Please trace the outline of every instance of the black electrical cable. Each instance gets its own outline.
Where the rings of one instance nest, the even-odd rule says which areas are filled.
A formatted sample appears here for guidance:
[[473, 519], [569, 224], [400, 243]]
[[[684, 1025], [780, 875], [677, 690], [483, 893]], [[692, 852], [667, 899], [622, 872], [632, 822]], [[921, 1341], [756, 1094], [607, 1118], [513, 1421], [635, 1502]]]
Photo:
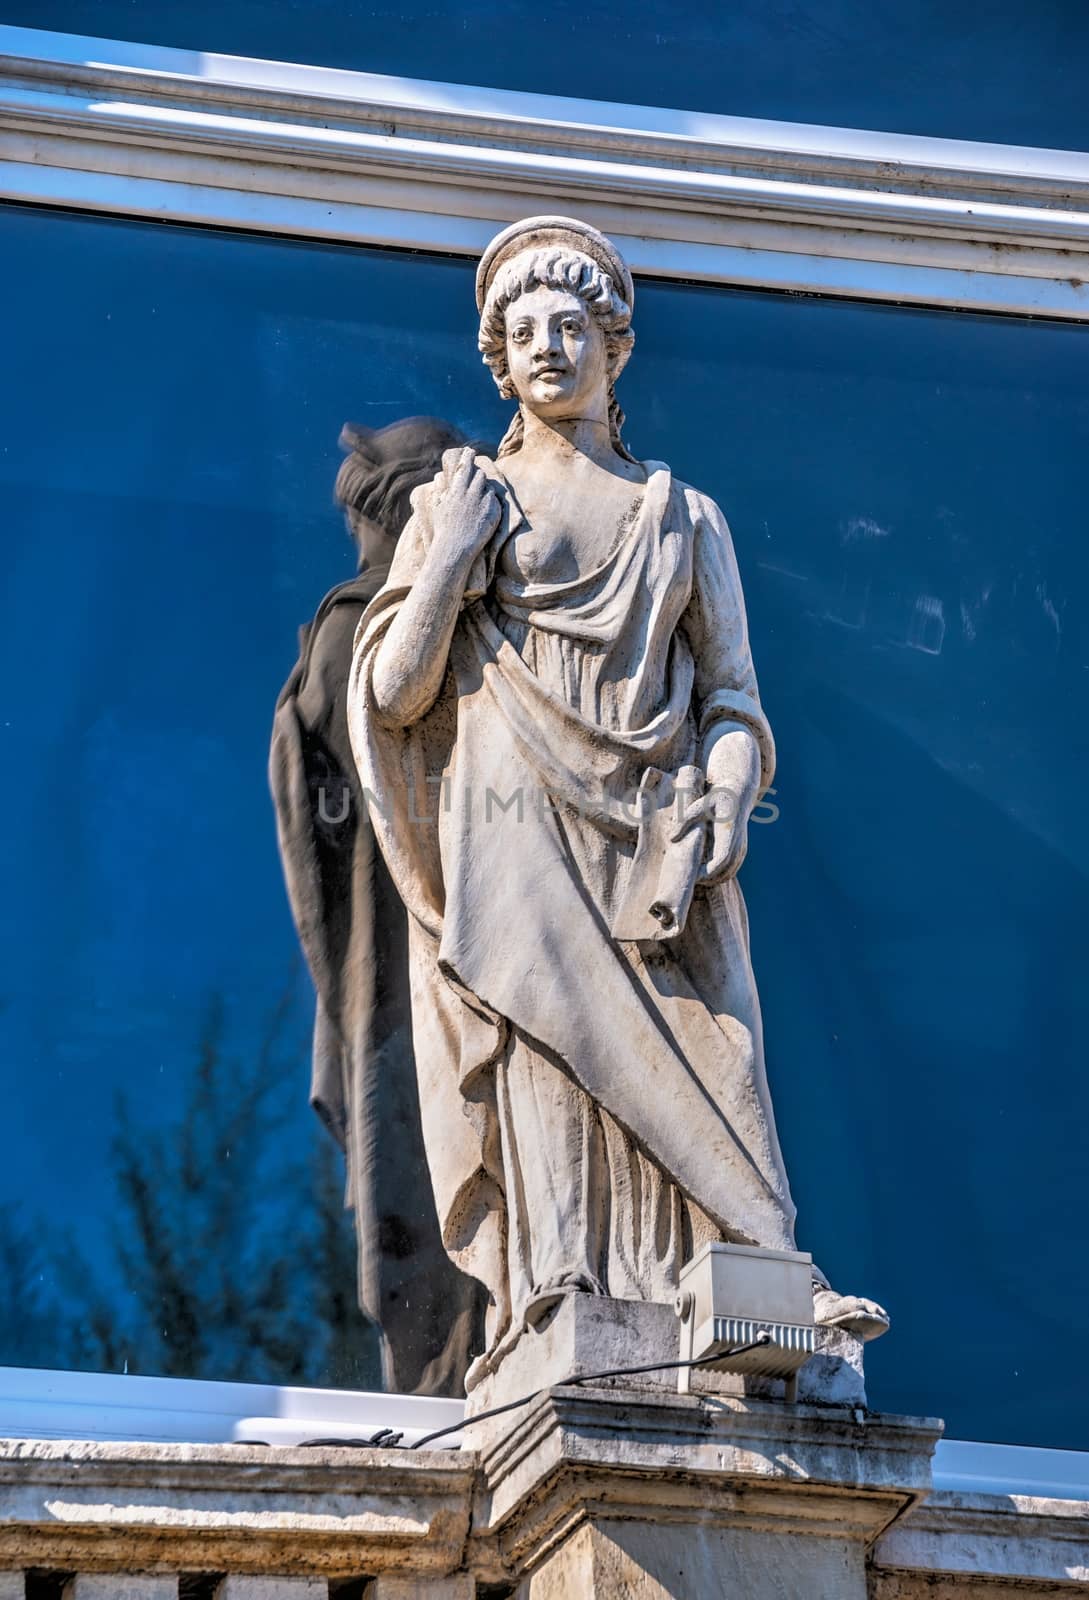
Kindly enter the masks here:
[[[651, 1372], [694, 1368], [721, 1362], [765, 1346], [771, 1342], [771, 1335], [763, 1329], [752, 1342], [738, 1347], [697, 1358], [610, 1369], [566, 1378], [559, 1384], [546, 1387], [570, 1387], [588, 1384], [610, 1378], [639, 1375]], [[413, 1450], [422, 1448], [445, 1436], [462, 1431], [466, 1427], [513, 1410], [529, 1403], [546, 1392], [548, 1388], [541, 1388], [515, 1400], [464, 1419], [460, 1422], [435, 1431], [405, 1447]]]
[[403, 1436], [403, 1432], [384, 1427], [368, 1438], [334, 1437], [307, 1439], [299, 1442], [298, 1448], [373, 1448], [378, 1447], [389, 1448], [398, 1446]]
[[[664, 1363], [659, 1362], [605, 1370], [566, 1378], [559, 1384], [547, 1387], [573, 1387], [613, 1378], [712, 1365], [767, 1345], [771, 1342], [771, 1335], [763, 1329], [752, 1343], [700, 1357]], [[299, 1448], [398, 1448], [405, 1434], [389, 1428], [383, 1428], [367, 1438], [346, 1437], [327, 1437], [299, 1441]], [[403, 1448], [418, 1449], [476, 1423], [521, 1407], [547, 1392], [547, 1388], [541, 1388], [522, 1397], [435, 1431]], [[236, 1444], [268, 1446], [267, 1440], [234, 1440]]]

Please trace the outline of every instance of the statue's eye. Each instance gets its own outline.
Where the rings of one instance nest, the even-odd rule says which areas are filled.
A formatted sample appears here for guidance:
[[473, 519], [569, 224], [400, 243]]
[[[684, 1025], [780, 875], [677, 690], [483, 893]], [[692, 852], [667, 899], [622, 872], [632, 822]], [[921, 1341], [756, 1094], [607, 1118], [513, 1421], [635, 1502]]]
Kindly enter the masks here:
[[513, 331], [511, 336], [514, 341], [518, 343], [524, 343], [530, 336], [530, 331], [528, 327], [524, 325], [519, 325]]

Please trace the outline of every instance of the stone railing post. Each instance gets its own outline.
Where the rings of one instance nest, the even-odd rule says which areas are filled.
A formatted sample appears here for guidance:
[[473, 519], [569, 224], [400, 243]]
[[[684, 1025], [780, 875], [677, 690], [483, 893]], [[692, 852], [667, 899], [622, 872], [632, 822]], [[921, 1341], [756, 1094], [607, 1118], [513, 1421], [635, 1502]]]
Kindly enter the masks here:
[[216, 1589], [216, 1600], [328, 1600], [328, 1583], [324, 1578], [312, 1577], [272, 1577], [262, 1576], [227, 1576]]
[[175, 1575], [109, 1573], [111, 1574], [77, 1575], [68, 1581], [63, 1590], [63, 1600], [178, 1600], [178, 1579]]
[[469, 1572], [446, 1576], [424, 1576], [405, 1577], [388, 1574], [380, 1576], [368, 1593], [368, 1600], [475, 1600], [476, 1588], [475, 1581]]

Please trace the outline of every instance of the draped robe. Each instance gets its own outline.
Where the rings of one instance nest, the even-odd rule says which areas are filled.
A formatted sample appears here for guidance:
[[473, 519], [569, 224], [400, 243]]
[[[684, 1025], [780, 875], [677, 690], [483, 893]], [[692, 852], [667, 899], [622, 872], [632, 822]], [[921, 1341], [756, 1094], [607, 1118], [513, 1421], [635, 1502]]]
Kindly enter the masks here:
[[792, 1250], [794, 1213], [770, 1106], [744, 902], [734, 879], [699, 888], [679, 936], [651, 944], [618, 941], [609, 930], [630, 875], [640, 829], [632, 801], [649, 766], [673, 775], [694, 762], [717, 721], [749, 729], [760, 749], [762, 790], [771, 782], [775, 750], [758, 694], [729, 530], [716, 504], [650, 461], [640, 510], [606, 561], [571, 582], [519, 570], [510, 541], [525, 521], [498, 464], [477, 458], [501, 494], [501, 526], [468, 579], [438, 700], [419, 720], [404, 729], [385, 724], [374, 702], [375, 656], [427, 555], [436, 485], [418, 490], [387, 581], [359, 623], [348, 699], [351, 739], [379, 845], [409, 913], [412, 1016], [425, 1144], [445, 1247], [491, 1294], [490, 1355], [493, 1359], [558, 1288], [579, 1288], [637, 1298], [665, 1298], [694, 1239], [708, 1236]]

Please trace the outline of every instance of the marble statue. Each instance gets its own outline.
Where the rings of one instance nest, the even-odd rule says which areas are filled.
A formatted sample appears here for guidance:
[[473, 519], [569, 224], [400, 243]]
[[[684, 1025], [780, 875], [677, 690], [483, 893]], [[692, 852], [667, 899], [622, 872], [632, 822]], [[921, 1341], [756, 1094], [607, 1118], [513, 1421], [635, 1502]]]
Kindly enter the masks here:
[[409, 517], [411, 491], [436, 473], [445, 450], [468, 442], [458, 428], [433, 417], [411, 417], [379, 429], [346, 424], [340, 439], [346, 454], [335, 485], [358, 555], [358, 574], [330, 590], [300, 634], [299, 656], [276, 702], [268, 772], [288, 897], [316, 993], [310, 1101], [346, 1157], [347, 1198], [358, 1241], [358, 1302], [378, 1331], [385, 1388], [402, 1393], [459, 1394], [482, 1317], [483, 1289], [456, 1269], [444, 1251], [428, 1175], [420, 1119], [410, 1017], [406, 911], [374, 844], [348, 737], [346, 698], [354, 634], [361, 616], [386, 579], [398, 536]]
[[[737, 882], [751, 809], [773, 777], [774, 747], [751, 661], [743, 599], [729, 532], [719, 506], [654, 460], [636, 461], [624, 447], [615, 384], [632, 350], [632, 277], [614, 245], [593, 228], [569, 218], [535, 217], [506, 228], [485, 251], [478, 271], [479, 347], [501, 393], [518, 407], [494, 460], [467, 448], [445, 452], [441, 471], [418, 491], [386, 580], [360, 621], [347, 700], [350, 737], [381, 850], [408, 913], [412, 1016], [424, 1137], [444, 1245], [454, 1262], [488, 1289], [487, 1343], [466, 1377], [470, 1391], [567, 1295], [671, 1302], [681, 1264], [707, 1239], [794, 1249], [794, 1211], [770, 1102], [744, 904]], [[816, 1319], [871, 1338], [888, 1324], [875, 1303], [837, 1294], [815, 1274]]]

